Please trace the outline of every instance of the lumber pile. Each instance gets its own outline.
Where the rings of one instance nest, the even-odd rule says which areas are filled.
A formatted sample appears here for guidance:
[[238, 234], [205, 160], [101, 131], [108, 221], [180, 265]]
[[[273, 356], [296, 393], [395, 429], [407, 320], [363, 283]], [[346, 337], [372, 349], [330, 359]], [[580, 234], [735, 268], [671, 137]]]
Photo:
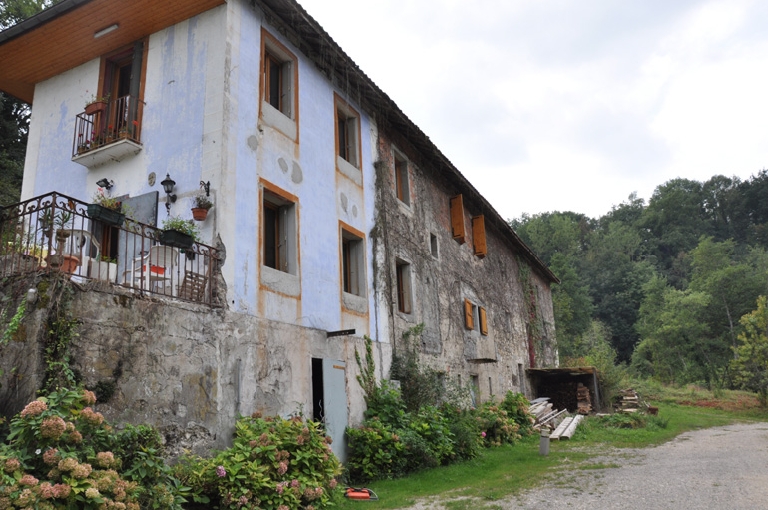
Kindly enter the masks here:
[[618, 411], [625, 413], [633, 413], [638, 412], [640, 405], [640, 399], [635, 390], [630, 388], [625, 390], [620, 390], [619, 394]]
[[578, 414], [572, 417], [570, 416], [565, 418], [550, 436], [550, 440], [555, 440], [570, 439], [573, 435], [578, 425], [585, 416]]
[[587, 415], [592, 411], [590, 393], [588, 388], [581, 383], [578, 383], [577, 390], [576, 389], [577, 397], [577, 413], [580, 415]]
[[566, 411], [565, 409], [561, 410], [553, 408], [553, 404], [547, 401], [550, 399], [547, 397], [533, 400], [529, 409], [529, 413], [535, 418], [534, 429], [540, 430], [544, 425], [550, 428], [554, 428], [559, 420]]

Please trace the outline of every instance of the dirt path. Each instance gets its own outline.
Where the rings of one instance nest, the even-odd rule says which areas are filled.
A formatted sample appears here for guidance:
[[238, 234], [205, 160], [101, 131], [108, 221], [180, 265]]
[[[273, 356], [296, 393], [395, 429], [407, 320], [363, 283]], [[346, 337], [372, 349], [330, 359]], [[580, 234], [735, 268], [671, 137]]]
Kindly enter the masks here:
[[[601, 509], [644, 510], [648, 509], [751, 510], [768, 507], [768, 423], [739, 424], [684, 433], [668, 443], [652, 448], [615, 450], [591, 459], [587, 465], [561, 470], [557, 476], [551, 476], [541, 487], [504, 500], [484, 504], [478, 502], [477, 508], [547, 510], [558, 508], [597, 510]], [[439, 503], [416, 505], [413, 509], [440, 509]], [[598, 469], [583, 469], [590, 465]]]

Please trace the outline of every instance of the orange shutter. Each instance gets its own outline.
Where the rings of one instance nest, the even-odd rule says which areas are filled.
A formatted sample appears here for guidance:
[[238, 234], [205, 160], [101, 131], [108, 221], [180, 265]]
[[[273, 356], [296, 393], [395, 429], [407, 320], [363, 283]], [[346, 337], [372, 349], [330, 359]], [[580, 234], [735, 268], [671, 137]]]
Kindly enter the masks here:
[[465, 298], [464, 304], [465, 310], [465, 325], [466, 329], [470, 330], [474, 329], [473, 308], [472, 302]]
[[462, 195], [458, 194], [450, 199], [450, 209], [452, 233], [454, 239], [462, 245], [465, 241], [464, 216], [463, 199]]
[[484, 219], [484, 215], [480, 215], [472, 218], [473, 239], [474, 249], [474, 254], [481, 258], [485, 257], [487, 253], [487, 249]]
[[479, 308], [479, 312], [480, 330], [482, 335], [488, 335], [487, 317], [485, 308], [481, 307]]

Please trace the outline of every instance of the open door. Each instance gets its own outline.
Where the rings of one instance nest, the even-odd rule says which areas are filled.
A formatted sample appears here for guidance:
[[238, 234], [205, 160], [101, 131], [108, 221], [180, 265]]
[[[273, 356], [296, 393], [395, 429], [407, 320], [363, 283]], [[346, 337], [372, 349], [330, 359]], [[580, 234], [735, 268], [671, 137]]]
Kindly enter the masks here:
[[345, 431], [348, 421], [347, 395], [346, 388], [346, 365], [344, 361], [329, 359], [312, 359], [313, 401], [313, 419], [324, 422], [326, 429], [326, 434], [333, 439], [331, 447], [334, 453], [341, 462], [346, 462], [346, 452]]

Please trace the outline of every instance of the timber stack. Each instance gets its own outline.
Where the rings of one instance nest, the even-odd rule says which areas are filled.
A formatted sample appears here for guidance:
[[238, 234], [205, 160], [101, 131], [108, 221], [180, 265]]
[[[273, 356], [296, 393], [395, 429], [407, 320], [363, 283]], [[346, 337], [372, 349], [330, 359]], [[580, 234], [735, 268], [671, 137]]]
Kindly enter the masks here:
[[640, 405], [640, 400], [638, 395], [635, 390], [630, 388], [631, 389], [621, 390], [619, 393], [620, 400], [618, 404], [619, 404], [619, 411], [625, 413], [633, 413], [638, 412]]
[[578, 383], [577, 390], [577, 413], [583, 415], [587, 415], [592, 411], [591, 403], [591, 399], [590, 395], [589, 388], [585, 386], [581, 383]]

